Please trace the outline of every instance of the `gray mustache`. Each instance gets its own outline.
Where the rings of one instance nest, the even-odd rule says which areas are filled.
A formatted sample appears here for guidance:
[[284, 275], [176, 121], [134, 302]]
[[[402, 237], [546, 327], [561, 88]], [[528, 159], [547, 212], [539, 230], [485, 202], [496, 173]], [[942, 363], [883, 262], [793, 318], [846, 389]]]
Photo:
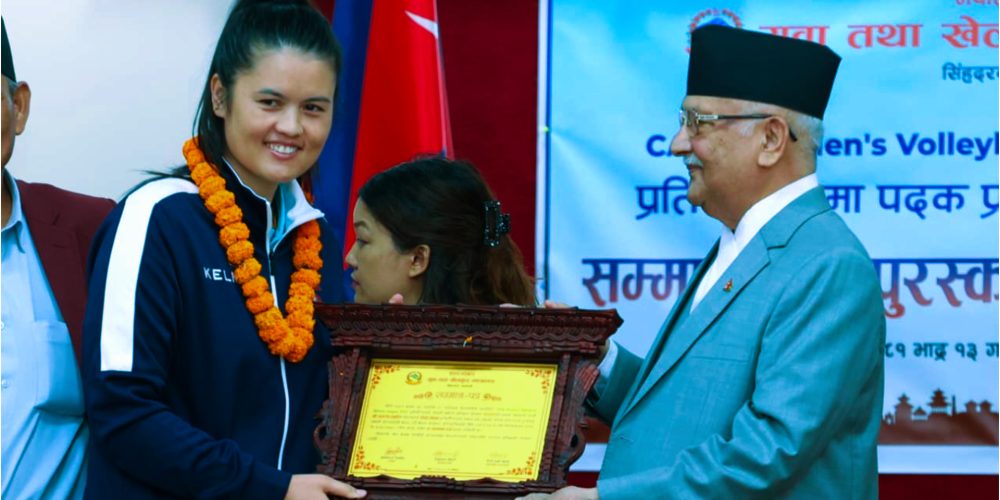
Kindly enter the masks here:
[[703, 167], [701, 160], [693, 154], [685, 156], [683, 160], [685, 165], [688, 166]]

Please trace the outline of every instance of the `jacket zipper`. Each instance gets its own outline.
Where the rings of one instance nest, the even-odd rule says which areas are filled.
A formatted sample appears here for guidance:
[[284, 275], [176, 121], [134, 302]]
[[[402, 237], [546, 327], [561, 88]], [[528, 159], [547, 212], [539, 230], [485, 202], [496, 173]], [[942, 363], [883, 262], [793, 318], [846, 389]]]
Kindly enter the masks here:
[[[227, 165], [239, 183], [253, 195], [265, 202], [266, 209], [265, 230], [265, 247], [271, 288], [275, 306], [281, 310], [278, 300], [278, 291], [275, 282], [271, 260], [271, 235], [273, 230], [272, 207], [271, 201], [262, 197], [244, 183], [232, 165], [227, 161]], [[284, 452], [288, 435], [290, 406], [290, 398], [287, 380], [286, 363], [284, 357], [279, 357], [279, 361], [284, 397], [284, 417], [281, 444], [279, 449], [277, 461], [277, 469], [282, 470]], [[282, 239], [292, 232], [306, 221], [301, 220], [295, 222]]]
[[[289, 423], [290, 405], [290, 401], [285, 360], [283, 357], [279, 357], [279, 362], [284, 398], [284, 411], [282, 435], [276, 464], [278, 470], [282, 470], [283, 462], [283, 456], [287, 439]], [[275, 281], [271, 259], [271, 249], [270, 244], [272, 228], [271, 224], [272, 218], [272, 208], [270, 202], [266, 202], [266, 210], [267, 216], [266, 220], [265, 245], [269, 276], [270, 283], [275, 306], [280, 310], [278, 298], [278, 292]]]

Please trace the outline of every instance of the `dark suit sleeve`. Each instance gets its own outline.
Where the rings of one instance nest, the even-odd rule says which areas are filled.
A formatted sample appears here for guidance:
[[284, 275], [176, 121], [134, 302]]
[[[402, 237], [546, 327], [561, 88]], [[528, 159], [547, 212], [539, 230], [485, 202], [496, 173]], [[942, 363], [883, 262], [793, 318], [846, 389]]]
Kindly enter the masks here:
[[599, 394], [593, 391], [587, 401], [587, 408], [592, 411], [594, 415], [610, 426], [634, 383], [644, 359], [632, 353], [620, 345], [617, 345], [617, 353], [609, 376], [604, 381], [603, 387]]
[[764, 332], [752, 395], [735, 416], [730, 437], [715, 435], [695, 447], [686, 449], [664, 465], [597, 482], [601, 499], [648, 498], [775, 498], [796, 478], [804, 473], [839, 433], [864, 426], [875, 404], [880, 409], [885, 330], [881, 294], [870, 260], [860, 252], [843, 250], [805, 262], [778, 292], [780, 296]]

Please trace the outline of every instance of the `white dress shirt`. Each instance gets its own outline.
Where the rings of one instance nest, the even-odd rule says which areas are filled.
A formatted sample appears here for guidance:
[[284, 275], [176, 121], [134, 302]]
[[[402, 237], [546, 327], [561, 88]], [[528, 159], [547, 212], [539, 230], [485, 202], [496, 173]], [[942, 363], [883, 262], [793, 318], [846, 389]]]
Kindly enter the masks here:
[[814, 173], [789, 184], [754, 204], [744, 215], [733, 232], [724, 226], [721, 233], [718, 251], [712, 263], [700, 281], [691, 302], [692, 312], [749, 243], [764, 226], [790, 203], [808, 191], [818, 186], [818, 180]]

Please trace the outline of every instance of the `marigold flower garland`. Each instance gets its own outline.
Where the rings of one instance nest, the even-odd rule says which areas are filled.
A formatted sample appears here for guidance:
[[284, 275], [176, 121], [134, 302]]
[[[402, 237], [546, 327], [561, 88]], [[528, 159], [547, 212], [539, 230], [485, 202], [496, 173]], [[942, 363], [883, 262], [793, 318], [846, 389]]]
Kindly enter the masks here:
[[285, 304], [287, 319], [277, 307], [268, 280], [260, 276], [261, 264], [254, 256], [254, 246], [249, 240], [250, 232], [243, 220], [243, 212], [235, 202], [235, 195], [226, 189], [226, 183], [215, 167], [207, 161], [197, 142], [197, 138], [191, 138], [184, 144], [183, 152], [193, 180], [206, 207], [215, 217], [216, 224], [220, 227], [219, 239], [233, 268], [234, 279], [241, 287], [247, 309], [253, 316], [260, 337], [267, 345], [271, 353], [292, 362], [300, 362], [314, 343], [313, 331], [315, 324], [313, 304], [321, 278], [319, 272], [323, 264], [320, 254], [321, 248], [319, 223], [313, 219], [297, 228], [293, 249], [293, 264], [296, 270], [291, 276], [288, 299]]

